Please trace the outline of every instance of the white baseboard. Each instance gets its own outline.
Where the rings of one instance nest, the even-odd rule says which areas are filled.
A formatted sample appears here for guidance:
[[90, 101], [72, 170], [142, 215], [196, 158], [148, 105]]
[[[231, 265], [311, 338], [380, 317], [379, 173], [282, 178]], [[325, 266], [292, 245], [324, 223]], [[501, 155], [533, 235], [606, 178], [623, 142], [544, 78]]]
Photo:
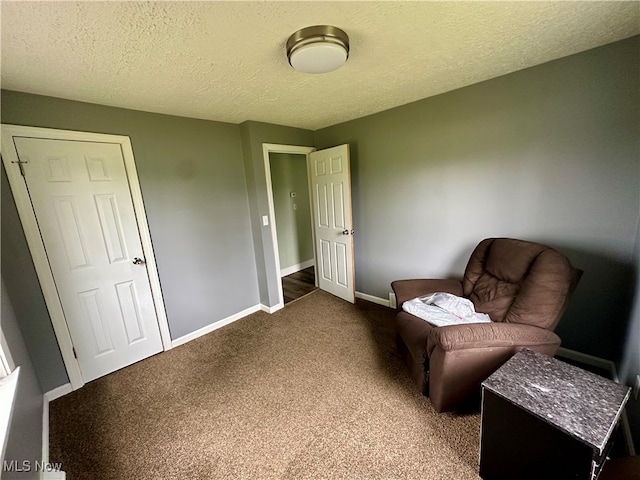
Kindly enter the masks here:
[[283, 303], [279, 303], [275, 305], [270, 307], [263, 304], [260, 305], [260, 310], [265, 312], [271, 314], [285, 307]]
[[360, 292], [356, 292], [355, 294], [356, 298], [358, 298], [372, 302], [381, 305], [388, 307], [390, 307], [390, 301], [387, 299], [385, 299], [371, 295]]
[[614, 361], [598, 357], [562, 347], [560, 347], [557, 352], [556, 355], [567, 359], [577, 361], [581, 363], [599, 368], [608, 371], [615, 382], [619, 382], [618, 377]]
[[173, 348], [177, 347], [220, 328], [236, 321], [260, 310], [261, 310], [261, 305], [255, 305], [235, 314], [220, 320], [176, 339], [172, 341], [172, 346]]
[[66, 480], [66, 474], [64, 471], [60, 470], [58, 471], [50, 471], [52, 472], [41, 471], [39, 479], [42, 480]]
[[49, 401], [47, 398], [46, 393], [43, 397], [43, 403], [42, 426], [42, 462], [47, 463], [49, 459]]
[[50, 402], [70, 393], [73, 391], [71, 384], [67, 383], [51, 390], [45, 393], [44, 396], [48, 402]]
[[397, 308], [397, 298], [395, 294], [396, 293], [390, 292], [389, 295], [389, 307], [395, 309]]
[[315, 265], [315, 259], [311, 259], [298, 264], [290, 266], [280, 270], [281, 277], [283, 277], [292, 274], [310, 267]]
[[[70, 393], [73, 391], [71, 384], [68, 383], [51, 390], [43, 394], [42, 432], [42, 464], [47, 465], [49, 461], [49, 403], [52, 401]], [[40, 474], [40, 480], [63, 480], [66, 478], [64, 471], [49, 472], [43, 470]]]

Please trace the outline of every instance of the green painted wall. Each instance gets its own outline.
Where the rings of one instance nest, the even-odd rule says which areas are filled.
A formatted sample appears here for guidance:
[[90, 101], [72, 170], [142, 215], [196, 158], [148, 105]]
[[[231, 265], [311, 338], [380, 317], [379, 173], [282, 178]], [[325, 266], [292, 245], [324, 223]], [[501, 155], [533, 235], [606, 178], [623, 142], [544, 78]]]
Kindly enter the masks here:
[[[306, 159], [305, 155], [270, 153], [270, 165], [274, 206], [276, 221], [280, 269], [285, 269], [314, 259], [313, 249], [311, 216]], [[291, 198], [291, 192], [295, 192], [296, 196]]]
[[386, 299], [391, 281], [403, 278], [461, 276], [472, 249], [483, 237], [506, 236], [548, 243], [561, 249], [585, 272], [569, 310], [557, 330], [566, 347], [617, 361], [622, 357], [634, 276], [633, 255], [640, 195], [639, 36], [373, 115], [315, 131], [315, 142], [318, 149], [349, 142], [352, 160], [356, 290]]

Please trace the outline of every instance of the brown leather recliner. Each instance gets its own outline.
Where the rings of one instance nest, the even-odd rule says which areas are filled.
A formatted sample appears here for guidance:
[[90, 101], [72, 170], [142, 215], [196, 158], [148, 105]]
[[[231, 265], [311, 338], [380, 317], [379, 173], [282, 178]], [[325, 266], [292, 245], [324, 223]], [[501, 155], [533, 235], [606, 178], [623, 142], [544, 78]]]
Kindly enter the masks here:
[[[442, 412], [466, 408], [479, 397], [481, 383], [519, 350], [526, 348], [553, 356], [559, 347], [562, 340], [553, 332], [583, 271], [573, 267], [564, 255], [548, 246], [526, 241], [504, 238], [490, 238], [482, 241], [474, 250], [467, 265], [463, 280], [399, 280], [391, 283], [397, 302], [397, 341], [398, 347], [422, 393], [429, 396], [435, 411]], [[448, 292], [471, 300], [477, 312], [488, 314], [493, 322], [443, 326], [437, 327], [402, 310], [402, 305], [405, 301], [435, 292]]]

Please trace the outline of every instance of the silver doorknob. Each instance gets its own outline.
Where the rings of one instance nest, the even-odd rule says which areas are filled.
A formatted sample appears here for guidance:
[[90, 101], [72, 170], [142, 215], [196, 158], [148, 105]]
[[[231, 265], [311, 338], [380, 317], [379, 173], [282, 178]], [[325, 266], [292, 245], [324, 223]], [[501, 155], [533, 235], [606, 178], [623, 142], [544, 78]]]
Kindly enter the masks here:
[[342, 231], [342, 235], [346, 235], [344, 236], [351, 235], [352, 235], [356, 232], [353, 230], [350, 231], [346, 229]]
[[146, 262], [142, 259], [138, 257], [134, 257], [133, 261], [131, 262], [135, 265], [141, 265], [145, 263]]

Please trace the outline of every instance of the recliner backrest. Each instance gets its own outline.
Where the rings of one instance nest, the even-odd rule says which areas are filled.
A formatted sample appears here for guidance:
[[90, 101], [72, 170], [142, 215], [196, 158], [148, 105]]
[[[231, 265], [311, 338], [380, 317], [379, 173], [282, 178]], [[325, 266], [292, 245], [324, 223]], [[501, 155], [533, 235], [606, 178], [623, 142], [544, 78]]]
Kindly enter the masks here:
[[481, 241], [472, 254], [466, 268], [463, 281], [463, 295], [474, 303], [476, 311], [488, 314], [493, 321], [526, 324], [553, 330], [565, 309], [569, 298], [582, 272], [572, 267], [566, 256], [548, 246], [526, 241], [506, 238], [491, 238]]

